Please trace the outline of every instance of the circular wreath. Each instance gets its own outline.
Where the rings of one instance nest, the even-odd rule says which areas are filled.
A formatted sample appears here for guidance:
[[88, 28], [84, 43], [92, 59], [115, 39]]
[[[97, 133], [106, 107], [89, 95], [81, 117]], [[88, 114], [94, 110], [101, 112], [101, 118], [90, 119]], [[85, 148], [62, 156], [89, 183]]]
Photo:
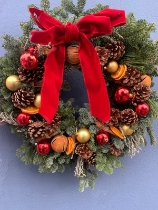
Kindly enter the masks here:
[[[141, 146], [146, 145], [145, 136], [147, 130], [152, 145], [156, 145], [156, 140], [152, 126], [153, 121], [157, 118], [158, 108], [158, 98], [156, 92], [149, 87], [154, 86], [153, 79], [157, 74], [158, 43], [150, 39], [150, 33], [155, 30], [155, 25], [149, 23], [145, 20], [136, 20], [133, 14], [129, 14], [126, 18], [123, 10], [113, 10], [99, 4], [95, 8], [84, 11], [85, 1], [79, 0], [76, 7], [71, 1], [63, 0], [61, 6], [50, 10], [48, 1], [41, 0], [42, 11], [31, 5], [29, 9], [32, 17], [30, 21], [20, 24], [24, 34], [17, 39], [5, 34], [3, 46], [7, 52], [4, 57], [0, 58], [0, 92], [1, 96], [0, 117], [1, 121], [9, 124], [13, 132], [23, 136], [23, 145], [17, 150], [17, 154], [26, 165], [32, 163], [39, 166], [39, 172], [64, 172], [66, 166], [75, 163], [75, 176], [79, 178], [81, 192], [86, 185], [94, 189], [94, 182], [97, 176], [97, 171], [102, 171], [112, 175], [114, 168], [123, 167], [119, 158], [125, 155], [133, 156], [141, 150]], [[80, 71], [84, 78], [90, 104], [86, 104], [82, 107], [74, 106], [74, 99], [69, 99], [65, 102], [62, 98], [64, 91], [70, 91], [71, 85], [66, 80], [62, 81], [62, 74], [69, 76], [73, 72]], [[58, 103], [58, 97], [61, 88], [62, 92]], [[33, 29], [38, 26], [38, 30]], [[74, 14], [70, 17], [69, 13]]]

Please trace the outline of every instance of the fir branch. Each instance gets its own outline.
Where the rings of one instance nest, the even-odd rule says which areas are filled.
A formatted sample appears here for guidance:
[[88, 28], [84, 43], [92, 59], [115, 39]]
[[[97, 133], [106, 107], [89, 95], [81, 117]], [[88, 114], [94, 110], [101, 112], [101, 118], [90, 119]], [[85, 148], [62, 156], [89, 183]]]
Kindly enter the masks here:
[[150, 142], [152, 146], [155, 146], [157, 143], [156, 137], [154, 132], [151, 126], [149, 126], [148, 128], [147, 126], [147, 131], [149, 135], [150, 139]]

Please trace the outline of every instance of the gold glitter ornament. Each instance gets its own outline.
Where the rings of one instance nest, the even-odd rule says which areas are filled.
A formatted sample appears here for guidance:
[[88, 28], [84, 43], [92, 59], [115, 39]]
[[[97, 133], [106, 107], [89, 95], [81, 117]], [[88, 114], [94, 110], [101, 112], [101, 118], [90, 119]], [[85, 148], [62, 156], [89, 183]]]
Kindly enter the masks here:
[[134, 130], [134, 128], [133, 130], [130, 126], [126, 125], [122, 125], [121, 128], [122, 130], [124, 135], [127, 136], [125, 135], [129, 135], [133, 134]]
[[34, 102], [34, 105], [38, 108], [40, 108], [41, 102], [41, 95], [40, 94], [36, 94]]
[[7, 77], [6, 82], [6, 86], [9, 90], [13, 91], [17, 91], [20, 87], [21, 86], [21, 82], [18, 76], [16, 75], [9, 75], [11, 76]]

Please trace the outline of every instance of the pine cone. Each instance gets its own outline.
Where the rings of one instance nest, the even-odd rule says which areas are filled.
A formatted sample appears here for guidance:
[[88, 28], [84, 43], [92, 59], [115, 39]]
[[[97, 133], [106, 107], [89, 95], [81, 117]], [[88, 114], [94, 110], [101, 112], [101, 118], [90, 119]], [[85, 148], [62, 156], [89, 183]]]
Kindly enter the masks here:
[[34, 122], [30, 124], [29, 124], [28, 128], [28, 132], [32, 140], [33, 139], [40, 140], [46, 138], [51, 138], [53, 135], [55, 130], [52, 124], [48, 124], [47, 122], [37, 121], [38, 122]]
[[91, 157], [86, 160], [86, 162], [89, 163], [87, 164], [92, 166], [95, 167], [96, 166], [96, 162], [95, 157], [96, 157], [96, 153], [93, 153]]
[[112, 125], [118, 127], [120, 122], [121, 113], [119, 109], [111, 108], [111, 116], [109, 121], [109, 125], [112, 126]]
[[35, 98], [35, 94], [34, 94], [33, 90], [32, 90], [29, 88], [22, 88], [24, 89], [20, 89], [12, 94], [11, 99], [12, 99], [12, 103], [13, 103], [15, 107], [19, 108], [19, 109], [28, 107], [29, 106], [32, 104]]
[[131, 92], [134, 96], [135, 101], [139, 102], [143, 102], [147, 100], [148, 100], [148, 99], [150, 96], [151, 92], [150, 87], [144, 84], [140, 84], [142, 83], [135, 85], [132, 90]]
[[115, 82], [118, 83], [122, 85], [131, 87], [141, 82], [143, 80], [141, 79], [142, 73], [140, 71], [135, 68], [129, 67], [127, 67], [127, 70], [124, 76], [119, 80]]
[[125, 47], [123, 43], [123, 42], [116, 40], [112, 42], [106, 44], [105, 48], [109, 50], [110, 51], [110, 55], [109, 58], [113, 60], [118, 60], [124, 55], [125, 51]]
[[40, 55], [38, 58], [38, 65], [34, 70], [24, 69], [22, 66], [18, 68], [19, 79], [23, 82], [29, 84], [34, 85], [35, 82], [42, 80], [44, 72], [44, 64], [46, 57], [45, 55]]
[[92, 150], [89, 148], [88, 144], [79, 144], [76, 149], [76, 154], [78, 154], [81, 158], [86, 159], [86, 160], [90, 158], [93, 154]]
[[123, 152], [121, 149], [117, 149], [116, 146], [112, 144], [110, 147], [110, 150], [111, 154], [112, 154], [116, 156], [120, 156]]
[[57, 113], [56, 113], [51, 123], [51, 125], [52, 125], [54, 129], [56, 129], [60, 126], [61, 120], [61, 116]]
[[127, 108], [129, 109], [124, 109], [126, 110], [121, 111], [121, 119], [120, 117], [121, 123], [128, 125], [131, 125], [136, 123], [138, 121], [138, 117], [136, 112], [131, 109]]
[[95, 48], [100, 61], [101, 66], [105, 66], [103, 65], [107, 64], [110, 54], [110, 51], [104, 47], [96, 46]]

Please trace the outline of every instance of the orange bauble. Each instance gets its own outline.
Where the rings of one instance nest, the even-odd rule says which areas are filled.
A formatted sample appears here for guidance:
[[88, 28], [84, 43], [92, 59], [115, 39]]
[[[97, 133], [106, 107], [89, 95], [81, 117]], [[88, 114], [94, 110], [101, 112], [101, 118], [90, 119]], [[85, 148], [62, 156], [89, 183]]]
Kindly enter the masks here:
[[68, 144], [68, 140], [66, 136], [62, 135], [58, 135], [54, 137], [51, 142], [51, 146], [54, 151], [59, 153], [64, 152], [66, 151]]
[[147, 86], [151, 86], [151, 77], [147, 75], [143, 75], [141, 76], [142, 82], [140, 83], [147, 85]]
[[79, 61], [78, 49], [78, 45], [72, 45], [68, 47], [67, 46], [66, 53], [66, 59], [68, 63], [73, 64], [79, 64], [80, 60]]

